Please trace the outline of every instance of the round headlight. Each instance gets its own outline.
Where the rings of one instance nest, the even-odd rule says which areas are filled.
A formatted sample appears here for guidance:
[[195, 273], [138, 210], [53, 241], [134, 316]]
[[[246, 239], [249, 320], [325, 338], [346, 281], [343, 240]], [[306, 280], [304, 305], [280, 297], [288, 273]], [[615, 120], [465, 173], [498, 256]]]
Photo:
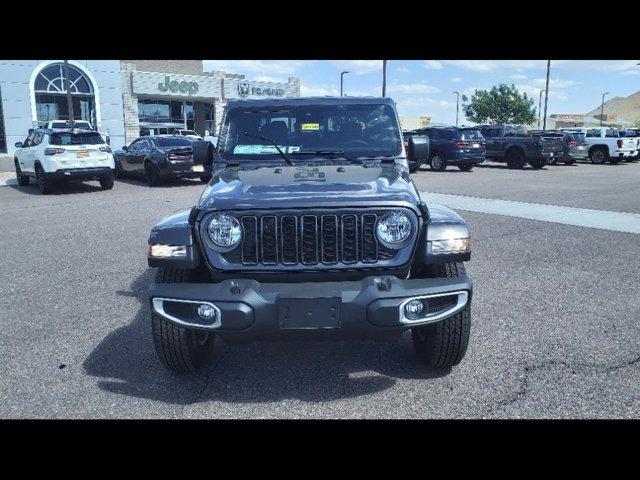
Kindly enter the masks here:
[[409, 217], [401, 212], [395, 211], [387, 214], [379, 220], [376, 229], [377, 237], [383, 244], [391, 248], [399, 248], [403, 246], [405, 241], [408, 240], [412, 232], [412, 223]]
[[235, 218], [231, 216], [223, 214], [218, 214], [213, 216], [208, 225], [208, 233], [211, 240], [217, 246], [224, 248], [229, 248], [238, 244], [242, 236], [242, 230], [239, 221]]

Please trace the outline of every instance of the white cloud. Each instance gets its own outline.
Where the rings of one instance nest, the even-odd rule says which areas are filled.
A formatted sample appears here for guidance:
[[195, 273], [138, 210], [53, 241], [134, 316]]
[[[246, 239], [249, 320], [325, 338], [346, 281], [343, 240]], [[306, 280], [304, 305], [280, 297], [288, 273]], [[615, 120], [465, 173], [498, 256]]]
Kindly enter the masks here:
[[459, 83], [462, 82], [463, 79], [460, 77], [455, 77], [451, 78], [451, 81], [455, 83]]
[[408, 73], [409, 71], [410, 70], [405, 67], [401, 66], [397, 66], [399, 67], [396, 67], [396, 71], [399, 72], [404, 73]]
[[545, 68], [546, 64], [546, 61], [528, 60], [449, 60], [444, 62], [456, 67], [475, 72], [488, 73], [492, 73], [499, 69], [508, 68], [520, 70], [532, 68]]
[[287, 83], [287, 78], [268, 76], [270, 75], [261, 75], [254, 77], [253, 80], [261, 82], [270, 82]]
[[250, 72], [259, 72], [263, 74], [292, 74], [304, 67], [314, 62], [314, 60], [203, 60], [203, 66], [205, 71], [220, 70], [226, 71], [230, 73], [235, 73], [247, 71]]
[[308, 85], [301, 82], [300, 88], [300, 92], [301, 96], [339, 96], [340, 94], [339, 88], [331, 86], [325, 85]]
[[640, 75], [640, 68], [639, 66], [637, 70], [627, 70], [620, 73], [623, 75]]
[[331, 62], [334, 67], [352, 72], [358, 74], [363, 74], [370, 73], [374, 71], [382, 72], [382, 60], [335, 60]]
[[[562, 79], [558, 79], [550, 78], [549, 83], [550, 92], [552, 88], [560, 88], [558, 89], [568, 88], [577, 85], [580, 82], [576, 82], [572, 80]], [[546, 78], [537, 78], [532, 81], [534, 85], [539, 86], [537, 87], [545, 88], [546, 84]]]
[[508, 78], [515, 80], [523, 80], [527, 79], [527, 76], [522, 74], [516, 74], [512, 75]]
[[392, 84], [387, 87], [387, 91], [391, 93], [410, 94], [437, 93], [441, 90], [433, 86], [423, 83], [415, 83], [413, 84]]
[[[526, 93], [530, 98], [539, 99], [540, 91], [545, 89], [540, 87], [540, 86], [528, 84], [517, 84], [516, 87], [521, 93]], [[549, 98], [552, 99], [564, 100], [569, 99], [567, 95], [563, 90], [553, 89], [550, 81]]]
[[455, 108], [456, 104], [456, 102], [452, 102], [444, 100], [443, 100], [439, 102], [439, 105], [444, 108]]
[[[547, 60], [448, 60], [443, 63], [467, 70], [476, 72], [493, 73], [500, 69], [514, 69], [519, 72], [531, 69], [537, 69], [546, 70]], [[604, 71], [621, 72], [640, 68], [637, 64], [640, 60], [551, 60], [551, 72], [558, 70], [586, 70], [590, 69]]]
[[423, 65], [425, 69], [436, 70], [442, 70], [443, 66], [441, 62], [434, 60], [425, 60]]

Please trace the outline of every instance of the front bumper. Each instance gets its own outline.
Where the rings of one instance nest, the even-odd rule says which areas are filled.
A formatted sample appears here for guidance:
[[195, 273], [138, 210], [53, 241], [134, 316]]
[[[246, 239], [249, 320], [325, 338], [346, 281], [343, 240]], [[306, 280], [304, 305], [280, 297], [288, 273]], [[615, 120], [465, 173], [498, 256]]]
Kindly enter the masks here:
[[[190, 328], [213, 330], [226, 340], [237, 341], [290, 337], [312, 334], [339, 338], [397, 336], [405, 330], [414, 326], [440, 321], [455, 314], [470, 304], [472, 295], [472, 280], [466, 276], [402, 280], [395, 277], [367, 277], [359, 281], [308, 283], [260, 283], [255, 280], [227, 280], [214, 284], [189, 283], [179, 284], [150, 284], [149, 299], [152, 311], [172, 322]], [[432, 315], [416, 320], [407, 320], [402, 307], [407, 301], [416, 297], [425, 299]], [[196, 316], [197, 306], [203, 302], [212, 306], [217, 310], [216, 319], [205, 321]], [[182, 308], [183, 303], [194, 304], [194, 309]], [[175, 307], [183, 313], [177, 314]]]
[[91, 167], [89, 168], [81, 168], [59, 169], [53, 172], [46, 173], [47, 179], [58, 181], [80, 181], [99, 180], [107, 176], [114, 174], [114, 170], [109, 167]]

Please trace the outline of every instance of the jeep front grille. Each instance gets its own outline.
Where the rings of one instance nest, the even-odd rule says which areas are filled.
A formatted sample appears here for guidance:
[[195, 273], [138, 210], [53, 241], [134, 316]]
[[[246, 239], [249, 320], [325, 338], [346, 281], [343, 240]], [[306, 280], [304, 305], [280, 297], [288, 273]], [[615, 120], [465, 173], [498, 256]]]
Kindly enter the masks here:
[[[387, 248], [378, 242], [375, 231], [378, 218], [390, 211], [390, 209], [360, 212], [345, 211], [300, 213], [254, 214], [233, 214], [241, 223], [243, 230], [243, 239], [239, 247], [232, 251], [219, 254], [229, 264], [245, 267], [258, 266], [277, 266], [303, 267], [307, 266], [344, 267], [370, 266], [382, 262], [389, 266], [393, 265], [399, 251]], [[407, 248], [412, 249], [413, 242]]]

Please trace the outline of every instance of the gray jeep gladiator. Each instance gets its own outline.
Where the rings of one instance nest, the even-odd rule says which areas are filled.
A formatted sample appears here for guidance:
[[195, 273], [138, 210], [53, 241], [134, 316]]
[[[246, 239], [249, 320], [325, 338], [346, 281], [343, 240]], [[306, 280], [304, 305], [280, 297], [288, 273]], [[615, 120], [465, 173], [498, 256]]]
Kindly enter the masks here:
[[[398, 339], [402, 333], [410, 329], [417, 356], [433, 368], [448, 369], [462, 361], [470, 338], [472, 285], [463, 263], [471, 258], [467, 224], [457, 213], [443, 206], [423, 203], [409, 173], [405, 149], [394, 102], [387, 98], [292, 98], [229, 101], [224, 111], [217, 148], [212, 150], [212, 177], [194, 208], [171, 214], [152, 229], [149, 239], [148, 263], [159, 270], [148, 292], [152, 318], [152, 332], [158, 357], [168, 369], [178, 372], [197, 371], [209, 360], [216, 336], [228, 343], [273, 339], [336, 339], [359, 338]], [[413, 154], [421, 156], [428, 144], [410, 139]]]

